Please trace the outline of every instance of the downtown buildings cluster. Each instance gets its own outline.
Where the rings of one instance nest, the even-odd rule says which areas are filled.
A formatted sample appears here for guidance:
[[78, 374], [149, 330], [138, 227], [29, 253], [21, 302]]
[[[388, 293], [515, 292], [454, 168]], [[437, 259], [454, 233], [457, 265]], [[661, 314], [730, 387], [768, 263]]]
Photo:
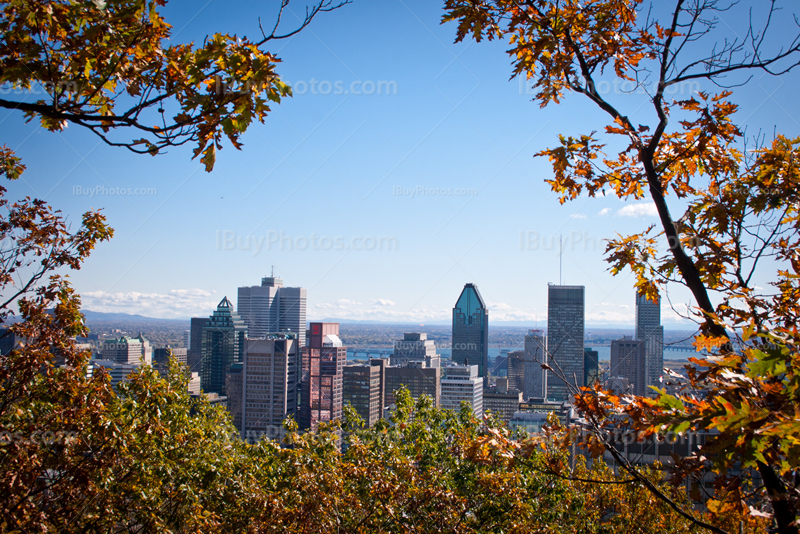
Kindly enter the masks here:
[[[251, 441], [266, 437], [281, 440], [287, 416], [295, 419], [302, 430], [341, 418], [348, 403], [370, 427], [392, 409], [397, 391], [404, 386], [415, 399], [427, 394], [437, 406], [458, 410], [465, 401], [477, 418], [490, 411], [511, 427], [536, 432], [551, 411], [568, 418], [571, 398], [579, 388], [601, 379], [597, 352], [584, 347], [585, 286], [548, 285], [548, 331], [530, 330], [521, 349], [489, 361], [489, 309], [475, 284], [466, 283], [452, 310], [451, 358], [443, 358], [425, 332], [408, 332], [395, 343], [391, 355], [363, 360], [348, 360], [348, 351], [341, 338], [338, 323], [306, 322], [307, 289], [287, 286], [275, 275], [262, 278], [260, 285], [239, 287], [236, 306], [225, 296], [210, 317], [193, 317], [182, 348], [152, 349], [144, 335], [105, 340], [96, 365], [108, 368], [114, 382], [121, 380], [137, 366], [147, 362], [165, 371], [169, 353], [188, 368], [190, 393], [227, 406], [242, 437]], [[637, 296], [635, 335], [611, 342], [611, 364], [604, 381], [607, 388], [643, 395], [648, 393], [650, 385], [659, 385], [663, 359], [663, 336], [659, 303]]]

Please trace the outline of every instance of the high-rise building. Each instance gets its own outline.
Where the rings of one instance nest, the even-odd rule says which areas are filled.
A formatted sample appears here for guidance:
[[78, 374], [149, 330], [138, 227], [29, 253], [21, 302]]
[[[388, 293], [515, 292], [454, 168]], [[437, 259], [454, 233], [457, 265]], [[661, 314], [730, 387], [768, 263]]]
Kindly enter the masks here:
[[619, 377], [627, 379], [631, 388], [631, 393], [641, 396], [647, 394], [647, 369], [646, 348], [644, 340], [635, 340], [629, 336], [625, 336], [620, 340], [613, 340], [611, 344], [610, 359], [610, 376], [614, 378]]
[[483, 414], [483, 401], [484, 379], [478, 375], [478, 365], [462, 365], [453, 364], [442, 367], [441, 386], [441, 408], [460, 411], [462, 401], [466, 401], [470, 406], [475, 417], [482, 418]]
[[247, 327], [243, 320], [237, 315], [231, 301], [225, 296], [218, 305], [217, 310], [208, 319], [202, 330], [201, 347], [201, 381], [203, 392], [207, 394], [216, 393], [221, 396], [226, 396], [226, 376], [232, 364], [243, 360]]
[[149, 341], [141, 334], [136, 337], [123, 336], [117, 339], [108, 339], [103, 341], [102, 359], [122, 364], [127, 364], [138, 365], [142, 362], [146, 364], [152, 363], [153, 352]]
[[339, 323], [318, 323], [311, 323], [306, 335], [307, 344], [302, 350], [301, 409], [299, 425], [304, 429], [314, 428], [321, 422], [332, 421], [342, 417], [343, 383], [343, 369], [346, 358], [346, 350], [339, 337]]
[[285, 434], [283, 424], [286, 417], [296, 417], [297, 406], [298, 374], [300, 361], [298, 342], [294, 333], [266, 334], [263, 338], [245, 340], [244, 362], [231, 366], [227, 378], [229, 408], [235, 424], [243, 439], [254, 442], [266, 437], [281, 442]]
[[[549, 284], [548, 289], [548, 309], [547, 348], [549, 365], [556, 371], [547, 371], [547, 398], [558, 402], [568, 400], [571, 394], [571, 389], [582, 387], [584, 383], [584, 286], [565, 286]], [[561, 374], [567, 382], [558, 377], [555, 372]]]
[[273, 276], [262, 278], [261, 286], [238, 287], [238, 310], [239, 314], [248, 326], [248, 333], [251, 338], [259, 338], [269, 333], [284, 332], [291, 332], [297, 334], [301, 346], [305, 346], [306, 324], [306, 305], [307, 293], [306, 289], [297, 287], [293, 288], [283, 286], [283, 280]]
[[525, 351], [513, 351], [508, 353], [507, 371], [508, 389], [515, 391], [524, 392], [526, 363], [528, 356]]
[[394, 346], [394, 350], [390, 360], [391, 365], [403, 365], [412, 361], [425, 361], [428, 367], [436, 367], [440, 366], [440, 356], [437, 354], [434, 340], [429, 340], [426, 333], [404, 333], [404, 338], [395, 342]]
[[541, 366], [548, 363], [547, 342], [547, 337], [539, 330], [532, 330], [526, 335], [524, 343], [526, 357], [525, 364], [525, 379], [523, 392], [525, 400], [532, 398], [542, 399], [546, 399], [548, 395], [547, 380], [547, 371]]
[[396, 403], [396, 393], [403, 386], [407, 388], [411, 396], [416, 401], [421, 395], [426, 395], [431, 398], [435, 406], [440, 406], [441, 394], [441, 367], [428, 367], [426, 362], [412, 361], [402, 366], [396, 366], [386, 367], [385, 374], [385, 406], [390, 406]]
[[208, 317], [192, 317], [190, 321], [190, 336], [189, 349], [187, 352], [187, 365], [191, 371], [201, 373], [202, 347], [203, 329], [208, 321]]
[[188, 350], [190, 350], [191, 346], [191, 331], [190, 329], [188, 330], [184, 330], [183, 333], [183, 348], [187, 350], [187, 357], [188, 355]]
[[376, 359], [365, 365], [345, 365], [343, 371], [343, 404], [352, 406], [367, 426], [371, 427], [383, 416], [384, 404], [384, 391], [386, 360]]
[[654, 302], [637, 292], [636, 296], [635, 317], [636, 322], [635, 333], [635, 339], [644, 341], [647, 364], [647, 384], [661, 387], [660, 379], [663, 371], [663, 346], [664, 332], [660, 317], [660, 299]]
[[516, 390], [509, 390], [505, 388], [498, 387], [494, 389], [488, 389], [483, 391], [483, 406], [484, 412], [490, 412], [496, 415], [502, 420], [507, 423], [512, 419], [514, 415], [519, 409], [520, 404], [523, 400], [523, 392]]
[[590, 386], [599, 380], [599, 352], [590, 348], [584, 348], [584, 382], [586, 386]]
[[466, 283], [452, 313], [452, 362], [461, 365], [478, 365], [478, 376], [483, 377], [485, 382], [488, 375], [488, 310], [475, 284]]

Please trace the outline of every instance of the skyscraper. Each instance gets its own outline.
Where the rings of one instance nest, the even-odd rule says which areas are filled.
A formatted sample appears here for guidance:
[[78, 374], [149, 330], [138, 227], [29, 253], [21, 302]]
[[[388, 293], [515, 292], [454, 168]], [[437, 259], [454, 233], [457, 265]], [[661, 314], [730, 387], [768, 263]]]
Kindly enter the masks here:
[[548, 363], [547, 343], [547, 339], [540, 330], [532, 330], [526, 335], [524, 343], [526, 357], [525, 360], [524, 383], [523, 391], [525, 400], [531, 398], [546, 399], [548, 395], [547, 380], [547, 375], [546, 370], [541, 366]]
[[368, 427], [372, 427], [383, 415], [384, 405], [384, 391], [386, 360], [378, 359], [364, 365], [345, 365], [343, 371], [343, 405], [350, 404]]
[[547, 342], [548, 360], [553, 369], [563, 375], [567, 382], [557, 377], [553, 371], [547, 371], [547, 397], [559, 401], [569, 400], [570, 387], [580, 387], [584, 386], [584, 286], [564, 286], [549, 284], [548, 289], [548, 315]]
[[247, 334], [247, 327], [243, 320], [236, 314], [232, 303], [225, 296], [218, 306], [216, 311], [210, 316], [202, 330], [201, 349], [201, 387], [205, 393], [216, 393], [222, 396], [226, 395], [226, 375], [234, 362], [242, 362]]
[[339, 337], [339, 323], [311, 323], [307, 336], [307, 344], [302, 350], [301, 408], [299, 425], [304, 429], [315, 428], [320, 422], [331, 421], [341, 418], [343, 398], [343, 369], [346, 358], [346, 350]]
[[287, 417], [296, 415], [297, 405], [297, 389], [299, 365], [299, 349], [295, 333], [285, 334], [268, 334], [263, 338], [246, 340], [243, 365], [233, 365], [227, 377], [229, 404], [234, 421], [243, 439], [254, 441], [266, 437], [280, 442], [284, 436], [283, 422]]
[[201, 373], [202, 347], [203, 329], [208, 321], [208, 317], [192, 317], [190, 321], [190, 336], [189, 349], [187, 352], [187, 364], [190, 371]]
[[488, 311], [476, 285], [467, 282], [453, 310], [452, 343], [452, 359], [454, 363], [461, 365], [478, 365], [478, 376], [483, 377], [485, 382], [488, 376]]
[[590, 348], [584, 348], [584, 382], [586, 386], [590, 386], [599, 380], [599, 352]]
[[292, 332], [296, 334], [301, 347], [305, 345], [306, 325], [306, 305], [307, 293], [306, 289], [297, 287], [284, 287], [282, 279], [272, 276], [262, 278], [261, 286], [238, 287], [238, 310], [239, 314], [248, 326], [248, 333], [251, 338], [259, 338], [269, 333]]
[[647, 393], [647, 372], [645, 342], [641, 340], [634, 340], [629, 336], [625, 336], [620, 340], [612, 340], [610, 354], [610, 377], [615, 378], [621, 377], [628, 380], [631, 388], [629, 392], [641, 396]]
[[461, 407], [461, 402], [467, 402], [472, 409], [473, 415], [477, 418], [483, 418], [483, 400], [484, 382], [478, 374], [478, 365], [462, 365], [452, 364], [442, 367], [441, 384], [441, 407], [459, 412]]
[[664, 333], [660, 318], [660, 299], [653, 302], [637, 292], [636, 297], [635, 317], [636, 321], [635, 334], [635, 339], [644, 341], [645, 346], [647, 385], [652, 385], [660, 387], [660, 379], [663, 367], [663, 343]]

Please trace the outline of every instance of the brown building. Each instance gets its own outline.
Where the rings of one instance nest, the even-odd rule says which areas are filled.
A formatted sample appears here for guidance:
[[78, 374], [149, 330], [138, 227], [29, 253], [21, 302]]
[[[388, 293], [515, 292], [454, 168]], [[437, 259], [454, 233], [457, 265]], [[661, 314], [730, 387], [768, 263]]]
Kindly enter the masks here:
[[153, 350], [153, 366], [166, 366], [169, 359], [169, 351], [171, 351], [176, 360], [180, 363], [187, 364], [187, 349], [183, 348], [173, 348], [169, 346], [163, 348], [157, 348]]
[[510, 391], [502, 391], [503, 388], [496, 388], [495, 390], [483, 390], [483, 407], [484, 413], [489, 412], [499, 417], [507, 424], [513, 417], [515, 412], [519, 411], [519, 407], [523, 400], [523, 392], [514, 390]]
[[346, 365], [343, 370], [343, 401], [344, 405], [350, 404], [364, 421], [368, 427], [372, 427], [383, 415], [384, 403], [384, 388], [386, 361], [380, 359], [371, 361], [369, 365]]
[[315, 427], [321, 422], [332, 421], [342, 417], [343, 373], [344, 363], [346, 359], [346, 349], [338, 336], [339, 330], [339, 323], [311, 323], [306, 335], [306, 345], [302, 351], [301, 407], [299, 424], [302, 429], [310, 429]]
[[432, 398], [436, 407], [440, 406], [441, 398], [441, 368], [435, 368], [427, 367], [425, 362], [411, 362], [404, 366], [386, 367], [385, 398], [385, 406], [395, 405], [395, 393], [403, 386], [407, 387], [413, 399], [416, 400], [424, 394]]

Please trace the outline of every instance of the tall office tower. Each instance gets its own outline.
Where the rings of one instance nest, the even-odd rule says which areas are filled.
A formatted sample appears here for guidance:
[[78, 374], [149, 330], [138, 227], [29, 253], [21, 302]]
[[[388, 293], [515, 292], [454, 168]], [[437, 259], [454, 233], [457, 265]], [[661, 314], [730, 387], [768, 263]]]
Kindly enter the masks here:
[[412, 361], [425, 361], [428, 367], [440, 367], [440, 356], [436, 353], [435, 341], [427, 339], [427, 333], [404, 333], [404, 338], [395, 342], [394, 346], [394, 350], [390, 360], [391, 365], [403, 365]]
[[560, 370], [567, 382], [559, 378], [551, 371], [547, 371], [547, 397], [558, 402], [569, 400], [571, 394], [570, 389], [584, 386], [584, 286], [562, 286], [550, 284], [548, 288], [548, 309], [547, 350], [549, 363], [556, 371]]
[[229, 371], [232, 364], [236, 362], [242, 362], [247, 334], [247, 327], [243, 320], [237, 315], [230, 300], [225, 296], [218, 305], [217, 310], [208, 319], [202, 330], [201, 347], [201, 383], [204, 394], [215, 393], [221, 396], [226, 396], [226, 375]]
[[296, 417], [297, 403], [297, 388], [299, 365], [299, 351], [298, 342], [294, 333], [267, 334], [264, 338], [252, 339], [248, 338], [245, 342], [244, 360], [241, 365], [237, 364], [232, 365], [226, 378], [228, 389], [229, 405], [236, 427], [242, 438], [250, 442], [255, 442], [265, 437], [280, 442], [286, 434], [282, 424], [288, 416]]
[[311, 324], [306, 336], [307, 344], [302, 350], [302, 369], [300, 426], [304, 429], [314, 428], [321, 422], [332, 421], [342, 417], [342, 405], [343, 369], [346, 358], [346, 350], [339, 337], [339, 323], [320, 323], [316, 322]]
[[635, 317], [636, 321], [635, 334], [635, 339], [644, 341], [647, 361], [647, 375], [648, 385], [660, 386], [660, 380], [663, 370], [663, 346], [664, 332], [660, 317], [660, 300], [653, 302], [637, 292], [636, 297]]
[[584, 384], [587, 386], [592, 386], [595, 382], [599, 380], [599, 355], [598, 351], [588, 348], [584, 348]]
[[507, 373], [508, 389], [515, 391], [524, 392], [525, 382], [525, 368], [528, 357], [527, 353], [524, 351], [513, 351], [508, 354]]
[[483, 390], [483, 406], [484, 412], [490, 412], [496, 415], [505, 422], [508, 423], [519, 410], [520, 403], [523, 402], [523, 393], [517, 390], [510, 390], [498, 387], [495, 390]]
[[191, 330], [184, 330], [183, 335], [183, 348], [187, 350], [188, 355], [188, 351], [191, 347]]
[[187, 365], [191, 371], [201, 373], [202, 347], [203, 328], [208, 321], [208, 317], [192, 317], [190, 324], [190, 346], [187, 355]]
[[524, 388], [522, 389], [525, 400], [532, 398], [542, 399], [546, 399], [548, 395], [547, 378], [546, 370], [541, 366], [548, 363], [547, 342], [547, 337], [539, 330], [533, 329], [525, 336], [525, 351], [526, 355]]
[[384, 407], [383, 403], [384, 399], [383, 387], [385, 380], [385, 360], [372, 360], [368, 365], [345, 365], [343, 371], [343, 405], [351, 405], [368, 427], [372, 427], [382, 416]]
[[452, 343], [452, 361], [458, 365], [478, 365], [478, 375], [484, 378], [485, 383], [488, 376], [488, 310], [475, 284], [467, 283], [464, 288], [453, 310]]
[[386, 367], [385, 374], [385, 406], [390, 406], [396, 404], [396, 394], [399, 389], [404, 386], [408, 389], [411, 396], [415, 401], [422, 395], [426, 395], [431, 398], [435, 406], [439, 406], [441, 398], [441, 367], [428, 367], [426, 362], [412, 361], [400, 366], [394, 366]]
[[629, 336], [625, 336], [620, 340], [612, 340], [610, 355], [610, 377], [615, 378], [620, 377], [628, 380], [631, 388], [630, 393], [642, 396], [647, 393], [647, 367], [646, 348], [644, 340], [634, 340]]
[[294, 288], [284, 287], [282, 279], [271, 276], [262, 278], [261, 286], [238, 287], [238, 310], [239, 314], [248, 326], [248, 330], [250, 338], [259, 338], [269, 333], [284, 332], [291, 332], [297, 334], [301, 347], [305, 345], [306, 323], [306, 307], [307, 291], [303, 288]]
[[483, 418], [483, 402], [484, 380], [478, 375], [478, 365], [462, 365], [453, 364], [442, 367], [441, 386], [441, 408], [460, 411], [462, 401], [466, 401], [470, 406], [475, 417]]

